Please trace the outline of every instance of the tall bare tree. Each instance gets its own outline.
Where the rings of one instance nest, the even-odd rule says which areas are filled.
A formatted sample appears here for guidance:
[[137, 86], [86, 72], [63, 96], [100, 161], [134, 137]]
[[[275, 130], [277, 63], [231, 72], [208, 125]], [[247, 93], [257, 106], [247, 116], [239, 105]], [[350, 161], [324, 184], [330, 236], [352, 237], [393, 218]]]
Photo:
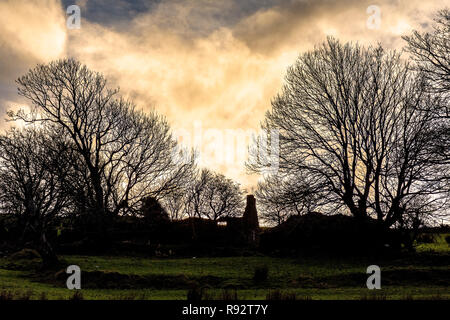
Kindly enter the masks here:
[[[380, 47], [365, 48], [351, 43], [343, 44], [330, 37], [326, 42], [312, 51], [302, 54], [294, 65], [288, 69], [283, 91], [273, 101], [271, 111], [267, 112], [263, 128], [267, 133], [272, 128], [279, 129], [280, 156], [279, 173], [293, 175], [300, 179], [305, 176], [323, 187], [317, 191], [325, 198], [331, 194], [357, 219], [364, 220], [371, 216], [377, 219], [382, 226], [387, 227], [401, 223], [417, 198], [426, 199], [428, 206], [445, 200], [443, 193], [446, 186], [441, 176], [448, 171], [448, 166], [435, 161], [437, 156], [432, 147], [436, 135], [434, 129], [440, 123], [433, 109], [441, 102], [441, 97], [428, 92], [424, 77], [415, 71], [394, 52], [387, 52]], [[260, 169], [257, 164], [249, 162], [249, 168], [257, 173]]]
[[[427, 87], [430, 92], [435, 92], [441, 94], [443, 98], [441, 105], [435, 105], [435, 111], [442, 119], [440, 125], [435, 128], [437, 138], [435, 146], [435, 150], [441, 157], [442, 162], [450, 163], [450, 125], [450, 9], [443, 9], [437, 13], [434, 19], [433, 30], [429, 32], [422, 33], [418, 31], [414, 31], [412, 35], [403, 37], [407, 42], [407, 49], [415, 61], [418, 68], [425, 76]], [[450, 177], [448, 177], [449, 184], [450, 186]]]
[[[419, 68], [425, 75], [427, 80], [430, 85], [430, 89], [442, 93], [450, 93], [450, 9], [443, 9], [437, 13], [434, 19], [433, 31], [422, 33], [418, 31], [414, 31], [412, 35], [402, 37], [407, 41], [408, 45], [407, 49], [411, 53]], [[446, 117], [450, 116], [448, 107]]]
[[101, 217], [116, 216], [119, 212], [126, 213], [138, 209], [140, 199], [150, 196], [158, 198], [177, 189], [187, 178], [187, 173], [192, 167], [194, 161], [178, 161], [173, 150], [177, 150], [177, 143], [170, 132], [169, 126], [166, 120], [155, 112], [145, 113], [137, 110], [133, 103], [118, 96], [118, 89], [108, 89], [106, 80], [101, 74], [90, 71], [87, 67], [72, 59], [65, 59], [38, 66], [17, 80], [19, 87], [19, 94], [29, 99], [33, 107], [32, 113], [27, 114], [23, 111], [9, 113], [12, 118], [22, 120], [28, 123], [51, 123], [59, 127], [64, 135], [70, 138], [84, 165], [79, 169], [86, 177], [87, 187], [92, 189], [86, 194], [89, 209]]

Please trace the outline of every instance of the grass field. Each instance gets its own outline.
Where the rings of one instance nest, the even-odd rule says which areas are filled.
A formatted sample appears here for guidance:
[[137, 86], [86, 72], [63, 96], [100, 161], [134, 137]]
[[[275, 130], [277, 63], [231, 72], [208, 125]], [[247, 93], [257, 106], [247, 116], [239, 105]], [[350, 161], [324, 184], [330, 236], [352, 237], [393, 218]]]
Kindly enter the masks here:
[[[450, 249], [444, 239], [444, 235], [439, 235], [434, 243], [418, 245], [416, 254], [388, 259], [366, 258], [327, 258], [321, 257], [281, 258], [262, 256], [210, 258], [166, 258], [162, 259], [119, 256], [62, 256], [65, 265], [77, 264], [82, 270], [82, 288], [81, 293], [84, 299], [186, 299], [188, 290], [193, 287], [203, 288], [208, 299], [222, 299], [236, 293], [238, 299], [266, 299], [268, 294], [281, 294], [299, 299], [450, 299]], [[75, 292], [65, 288], [66, 275], [63, 270], [40, 272], [35, 269], [39, 260], [13, 261], [3, 257], [0, 261], [0, 299], [70, 299]], [[382, 290], [367, 290], [366, 285], [366, 267], [372, 264], [380, 265]], [[266, 280], [254, 280], [255, 268], [267, 267], [268, 275]]]

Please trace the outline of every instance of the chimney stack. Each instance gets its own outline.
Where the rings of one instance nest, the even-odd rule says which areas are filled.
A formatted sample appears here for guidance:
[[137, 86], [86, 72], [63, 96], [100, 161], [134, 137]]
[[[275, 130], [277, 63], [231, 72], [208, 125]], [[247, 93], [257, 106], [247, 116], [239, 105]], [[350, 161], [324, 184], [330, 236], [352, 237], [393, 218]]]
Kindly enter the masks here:
[[247, 201], [245, 210], [243, 216], [244, 225], [247, 232], [254, 231], [256, 231], [259, 227], [258, 217], [256, 207], [256, 200], [254, 196], [255, 195], [247, 195]]

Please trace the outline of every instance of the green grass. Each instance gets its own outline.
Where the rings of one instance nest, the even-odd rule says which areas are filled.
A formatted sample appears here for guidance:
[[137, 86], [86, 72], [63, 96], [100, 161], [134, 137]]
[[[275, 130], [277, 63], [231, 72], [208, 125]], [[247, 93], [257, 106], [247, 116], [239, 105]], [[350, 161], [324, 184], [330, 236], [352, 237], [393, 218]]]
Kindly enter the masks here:
[[445, 237], [450, 236], [450, 233], [444, 233], [440, 234], [434, 234], [435, 238], [433, 243], [425, 243], [417, 244], [416, 250], [419, 252], [435, 252], [446, 253], [450, 252], [450, 245], [446, 242]]
[[[285, 288], [282, 291], [295, 293], [299, 299], [307, 298], [316, 300], [325, 299], [359, 299], [363, 298], [370, 299], [374, 297], [381, 297], [385, 296], [388, 299], [433, 299], [437, 298], [444, 299], [450, 299], [450, 293], [447, 287], [431, 285], [418, 287], [409, 285], [401, 286], [384, 286], [382, 281], [382, 290], [371, 291], [365, 288], [365, 282], [358, 286], [351, 286], [339, 288], [297, 288], [293, 286]], [[33, 281], [27, 278], [24, 271], [12, 271], [0, 269], [0, 278], [1, 280], [0, 291], [12, 291], [18, 296], [29, 294], [30, 299], [40, 299], [45, 292], [46, 299], [69, 299], [73, 296], [74, 292], [67, 289], [62, 286], [57, 287], [53, 285], [40, 282]], [[158, 290], [147, 288], [138, 290], [98, 289], [82, 289], [82, 294], [85, 299], [161, 299], [182, 300], [186, 299], [187, 290], [178, 289], [170, 290]], [[265, 299], [269, 290], [273, 290], [273, 288], [256, 288], [252, 289], [237, 289], [238, 298], [251, 300], [256, 299]], [[210, 295], [214, 297], [220, 297], [223, 289], [214, 288], [209, 290]], [[220, 258], [215, 262], [220, 262]]]
[[[287, 293], [294, 293], [298, 299], [450, 299], [450, 251], [444, 235], [440, 235], [435, 243], [418, 245], [417, 254], [404, 256], [394, 259], [356, 258], [327, 258], [313, 257], [291, 258], [279, 258], [264, 256], [209, 258], [166, 258], [162, 259], [116, 256], [86, 256], [74, 255], [61, 257], [65, 265], [76, 264], [82, 269], [82, 294], [85, 299], [186, 299], [187, 291], [186, 283], [195, 283], [199, 286], [208, 286], [208, 296], [214, 298], [221, 298], [224, 288], [237, 291], [238, 299], [265, 299], [269, 291], [278, 290]], [[37, 270], [32, 268], [33, 260], [30, 267], [26, 261], [15, 262], [15, 266], [8, 260], [4, 258], [0, 260], [0, 298], [10, 293], [16, 298], [43, 299], [70, 299], [75, 292], [65, 288], [65, 283], [52, 280], [56, 271], [41, 276]], [[83, 273], [88, 274], [119, 273], [126, 281], [127, 277], [137, 277], [137, 279], [176, 279], [181, 276], [188, 282], [160, 288], [146, 286], [139, 288], [120, 289], [89, 286], [83, 279]], [[366, 269], [369, 264], [378, 264], [381, 268], [382, 290], [368, 290], [365, 283], [367, 278]], [[266, 265], [270, 271], [267, 281], [255, 283], [253, 277], [255, 268]]]

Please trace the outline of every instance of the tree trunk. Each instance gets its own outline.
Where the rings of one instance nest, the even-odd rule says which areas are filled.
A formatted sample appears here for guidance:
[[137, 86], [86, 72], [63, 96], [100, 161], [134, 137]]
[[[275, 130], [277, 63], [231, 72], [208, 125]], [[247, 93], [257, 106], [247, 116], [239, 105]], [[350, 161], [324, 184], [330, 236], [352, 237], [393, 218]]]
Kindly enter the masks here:
[[42, 258], [44, 267], [51, 267], [56, 265], [60, 262], [52, 246], [48, 240], [46, 236], [45, 232], [42, 232], [40, 237], [39, 242], [37, 249]]

